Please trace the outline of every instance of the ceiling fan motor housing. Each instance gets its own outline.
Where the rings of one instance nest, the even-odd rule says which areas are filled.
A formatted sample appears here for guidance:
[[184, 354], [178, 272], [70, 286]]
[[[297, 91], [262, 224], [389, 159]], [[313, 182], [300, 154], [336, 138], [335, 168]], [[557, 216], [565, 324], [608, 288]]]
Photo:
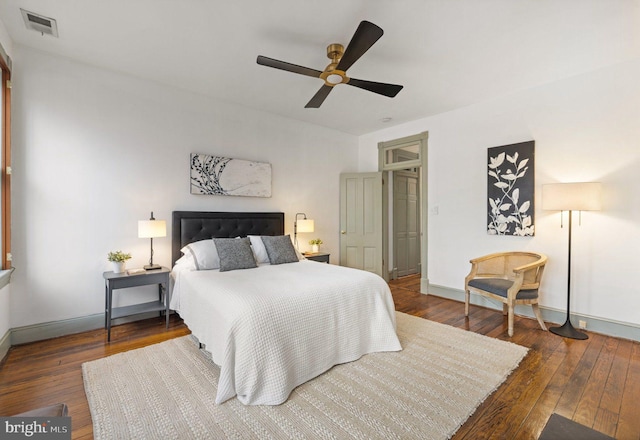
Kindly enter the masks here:
[[344, 53], [344, 49], [343, 45], [336, 43], [328, 45], [327, 50], [327, 57], [331, 59], [332, 61], [325, 69], [319, 77], [324, 80], [326, 85], [331, 87], [343, 83], [347, 83], [349, 79], [344, 71], [335, 69], [337, 66]]
[[332, 44], [330, 44], [327, 48], [327, 57], [332, 60], [332, 64], [336, 64], [337, 65], [341, 58], [344, 53], [344, 49], [343, 45], [336, 43]]

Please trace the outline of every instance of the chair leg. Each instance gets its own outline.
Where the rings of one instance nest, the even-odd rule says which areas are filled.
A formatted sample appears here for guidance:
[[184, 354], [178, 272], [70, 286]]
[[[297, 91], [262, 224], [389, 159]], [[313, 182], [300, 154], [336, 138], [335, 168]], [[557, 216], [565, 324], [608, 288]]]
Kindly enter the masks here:
[[503, 303], [503, 315], [508, 315], [508, 305], [505, 303]]
[[533, 303], [532, 306], [534, 314], [536, 317], [543, 331], [547, 331], [547, 329], [541, 315], [541, 313], [537, 303]]
[[470, 292], [469, 290], [465, 290], [465, 316], [468, 317], [469, 313]]
[[514, 327], [514, 309], [513, 304], [508, 304], [508, 333], [509, 337], [513, 337]]

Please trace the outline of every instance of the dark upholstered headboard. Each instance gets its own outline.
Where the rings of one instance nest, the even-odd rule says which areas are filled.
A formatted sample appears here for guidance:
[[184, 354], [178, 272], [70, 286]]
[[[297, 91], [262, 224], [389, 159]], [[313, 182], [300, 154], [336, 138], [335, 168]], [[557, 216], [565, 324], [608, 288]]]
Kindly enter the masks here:
[[180, 249], [192, 242], [210, 238], [228, 238], [243, 237], [249, 235], [284, 235], [284, 212], [255, 213], [174, 211], [172, 215], [172, 266], [181, 256]]

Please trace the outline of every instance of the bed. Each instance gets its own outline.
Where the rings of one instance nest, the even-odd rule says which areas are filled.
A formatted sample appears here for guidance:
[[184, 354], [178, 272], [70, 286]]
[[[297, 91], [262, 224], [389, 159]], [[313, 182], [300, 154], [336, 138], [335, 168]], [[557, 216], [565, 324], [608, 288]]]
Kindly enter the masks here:
[[[249, 405], [277, 405], [285, 402], [295, 387], [323, 373], [335, 365], [356, 360], [366, 353], [402, 350], [395, 331], [394, 306], [388, 286], [380, 277], [369, 272], [305, 260], [279, 264], [278, 260], [265, 261], [264, 242], [270, 258], [275, 252], [270, 243], [283, 244], [284, 239], [284, 213], [228, 213], [175, 211], [172, 220], [173, 288], [171, 306], [182, 318], [193, 334], [211, 355], [213, 362], [220, 366], [220, 375], [215, 403], [220, 404], [236, 396], [241, 403]], [[250, 246], [256, 267], [235, 270], [224, 268], [227, 245], [244, 248], [248, 242]], [[211, 269], [211, 262], [200, 254], [190, 256], [196, 247], [210, 249], [211, 238], [228, 240], [215, 240], [221, 269]], [[198, 259], [198, 271], [190, 259]]]

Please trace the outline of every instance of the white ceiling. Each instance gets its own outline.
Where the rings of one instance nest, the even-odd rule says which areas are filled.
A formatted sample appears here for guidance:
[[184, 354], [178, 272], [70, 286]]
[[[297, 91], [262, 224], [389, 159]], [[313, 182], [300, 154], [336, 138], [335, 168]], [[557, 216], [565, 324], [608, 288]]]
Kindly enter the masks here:
[[[450, 110], [518, 90], [531, 87], [640, 57], [640, 0], [244, 0], [226, 1], [212, 0], [0, 0], [0, 15], [15, 45], [22, 45], [101, 67], [210, 96], [214, 98], [358, 135]], [[327, 66], [326, 46], [331, 43], [347, 45], [361, 20], [372, 21], [386, 33], [347, 73], [354, 78], [405, 85], [396, 98], [389, 98], [346, 85], [336, 86], [319, 110], [303, 108], [320, 87], [322, 80], [257, 65], [257, 54], [320, 70]], [[57, 19], [59, 39], [26, 29], [19, 8]], [[382, 118], [393, 118], [384, 124]]]

